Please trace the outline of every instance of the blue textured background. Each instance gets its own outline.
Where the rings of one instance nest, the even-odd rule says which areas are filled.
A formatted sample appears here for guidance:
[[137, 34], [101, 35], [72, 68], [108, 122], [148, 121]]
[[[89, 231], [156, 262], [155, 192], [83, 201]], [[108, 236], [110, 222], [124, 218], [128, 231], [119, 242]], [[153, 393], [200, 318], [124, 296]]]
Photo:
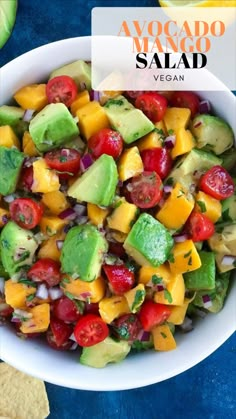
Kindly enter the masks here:
[[[47, 388], [51, 410], [50, 419], [142, 419], [146, 416], [150, 419], [188, 418], [195, 419], [219, 419], [223, 418], [234, 419], [236, 410], [236, 386], [235, 382], [236, 372], [236, 336], [234, 335], [224, 345], [208, 358], [192, 369], [176, 377], [155, 385], [139, 389], [120, 392], [88, 392], [68, 389], [47, 384]], [[0, 52], [0, 66], [4, 64], [21, 54], [43, 44], [65, 38], [87, 35], [91, 33], [90, 15], [91, 9], [96, 6], [156, 6], [156, 0], [118, 0], [114, 1], [98, 0], [89, 1], [79, 0], [18, 0], [19, 4], [17, 18], [13, 33], [10, 39]]]

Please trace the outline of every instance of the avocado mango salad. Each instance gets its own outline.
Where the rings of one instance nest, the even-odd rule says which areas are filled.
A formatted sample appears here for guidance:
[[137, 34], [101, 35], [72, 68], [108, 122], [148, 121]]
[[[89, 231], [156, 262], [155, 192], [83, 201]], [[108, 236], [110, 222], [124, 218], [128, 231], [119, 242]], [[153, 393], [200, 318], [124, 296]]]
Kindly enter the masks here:
[[208, 312], [217, 313], [222, 309], [230, 281], [230, 276], [236, 265], [236, 154], [233, 131], [226, 121], [212, 114], [210, 102], [201, 100], [194, 92], [140, 92], [91, 91], [90, 63], [79, 60], [53, 71], [46, 84], [33, 84], [22, 87], [14, 95], [15, 104], [0, 106], [0, 315], [2, 322], [8, 321], [20, 338], [44, 338], [54, 350], [77, 350], [82, 364], [99, 368], [109, 363], [122, 361], [130, 351], [146, 350], [165, 351], [176, 349], [175, 330], [192, 331], [195, 316], [204, 317]]

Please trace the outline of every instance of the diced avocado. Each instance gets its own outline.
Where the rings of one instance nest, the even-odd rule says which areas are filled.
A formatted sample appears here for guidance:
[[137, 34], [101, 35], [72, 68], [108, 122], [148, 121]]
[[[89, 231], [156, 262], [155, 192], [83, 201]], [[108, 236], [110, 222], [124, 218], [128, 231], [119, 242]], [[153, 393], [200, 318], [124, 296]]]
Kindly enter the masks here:
[[222, 161], [222, 166], [228, 171], [233, 171], [233, 172], [236, 176], [236, 148], [231, 148], [221, 155]]
[[16, 135], [19, 139], [22, 139], [24, 132], [29, 130], [29, 122], [23, 121], [24, 120], [20, 120], [18, 121], [12, 125], [12, 127]]
[[62, 103], [53, 103], [48, 105], [44, 108], [30, 121], [29, 130], [31, 136], [35, 145], [39, 152], [45, 152], [52, 149], [60, 146], [77, 137], [79, 133], [78, 127], [73, 117], [66, 106]]
[[22, 108], [14, 106], [13, 106], [4, 105], [0, 107], [0, 126], [9, 125], [13, 125], [22, 119], [25, 111]]
[[5, 279], [9, 278], [9, 275], [6, 271], [2, 263], [1, 252], [1, 245], [0, 247], [0, 277], [5, 278]]
[[[230, 274], [229, 272], [225, 272], [227, 273], [217, 274], [215, 284], [215, 289], [209, 292], [207, 292], [207, 296], [209, 296], [210, 300], [210, 304], [207, 308], [207, 310], [213, 313], [218, 313], [223, 307], [224, 302], [227, 292], [229, 284]], [[204, 303], [203, 298], [205, 294], [206, 296], [206, 292], [202, 291], [198, 291], [193, 301], [193, 305], [200, 307], [204, 307]]]
[[108, 249], [108, 244], [104, 237], [94, 226], [86, 224], [74, 227], [69, 231], [66, 237], [62, 248], [61, 261], [62, 271], [73, 277], [78, 277], [82, 280], [88, 282], [95, 280], [100, 274], [104, 253], [106, 253]]
[[15, 191], [18, 180], [25, 155], [22, 153], [17, 149], [15, 148], [9, 148], [0, 146], [0, 194], [5, 195], [11, 194]]
[[15, 23], [17, 8], [17, 0], [13, 0], [9, 1], [1, 1], [0, 4], [0, 29], [1, 27], [0, 34], [0, 49], [4, 46], [10, 36]]
[[109, 337], [107, 337], [104, 341], [89, 347], [84, 347], [81, 354], [80, 359], [80, 363], [84, 365], [96, 368], [101, 368], [105, 367], [109, 363], [118, 363], [122, 361], [127, 356], [131, 349], [129, 343], [123, 340], [121, 341], [116, 341]]
[[79, 89], [79, 90], [83, 90], [85, 88], [88, 90], [92, 89], [91, 88], [91, 65], [87, 63], [82, 60], [79, 60], [65, 65], [53, 71], [50, 75], [50, 79], [57, 76], [65, 75], [69, 76], [74, 79]]
[[142, 111], [134, 107], [124, 96], [120, 95], [113, 99], [109, 99], [106, 103], [104, 107], [106, 113], [110, 123], [112, 127], [120, 133], [124, 139], [125, 143], [129, 144], [137, 140], [155, 129], [154, 124], [146, 117]]
[[9, 221], [4, 227], [1, 233], [0, 239], [0, 243], [2, 263], [5, 269], [10, 277], [17, 273], [26, 269], [32, 264], [33, 258], [38, 245], [33, 233], [31, 231], [23, 229], [16, 224], [12, 221]]
[[207, 152], [203, 150], [199, 150], [194, 148], [186, 155], [178, 161], [170, 173], [166, 181], [167, 184], [174, 184], [178, 182], [187, 188], [197, 183], [199, 178], [198, 176], [194, 176], [195, 172], [200, 172], [204, 173], [212, 167], [216, 165], [221, 165], [222, 160], [212, 153], [211, 152]]
[[110, 156], [104, 154], [98, 158], [73, 184], [68, 190], [68, 196], [75, 198], [79, 201], [83, 201], [102, 206], [108, 206], [111, 204], [114, 197], [118, 179], [117, 167], [114, 159]]
[[143, 212], [134, 224], [124, 243], [124, 247], [128, 255], [134, 259], [139, 265], [143, 266], [147, 265], [156, 267], [164, 263], [168, 258], [173, 245], [173, 239], [167, 229], [162, 224], [149, 214]]
[[196, 140], [198, 148], [205, 148], [213, 152], [217, 155], [221, 154], [225, 151], [233, 146], [234, 140], [234, 136], [232, 128], [225, 121], [219, 117], [214, 116], [206, 114], [198, 115], [193, 119], [191, 130]]
[[221, 200], [222, 210], [222, 215], [221, 220], [224, 221], [236, 221], [236, 178], [233, 178], [235, 187], [234, 194], [230, 197], [222, 201]]
[[202, 263], [201, 267], [193, 271], [184, 274], [184, 279], [186, 288], [190, 290], [210, 290], [215, 288], [215, 271], [216, 273], [215, 264], [215, 260], [214, 253], [212, 252], [200, 251], [199, 254]]

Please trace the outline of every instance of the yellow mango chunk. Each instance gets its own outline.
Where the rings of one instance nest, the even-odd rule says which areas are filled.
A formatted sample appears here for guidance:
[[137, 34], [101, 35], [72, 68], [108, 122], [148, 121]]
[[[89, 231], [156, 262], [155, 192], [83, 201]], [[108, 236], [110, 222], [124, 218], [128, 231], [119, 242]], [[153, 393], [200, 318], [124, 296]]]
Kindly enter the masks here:
[[110, 126], [109, 121], [105, 112], [101, 105], [97, 101], [92, 101], [83, 106], [77, 110], [76, 115], [79, 119], [78, 123], [81, 134], [88, 140], [90, 137], [99, 131], [104, 128], [109, 128]]
[[22, 322], [20, 329], [22, 333], [40, 333], [44, 332], [48, 329], [50, 321], [50, 304], [46, 303], [42, 303], [44, 304], [38, 305], [27, 311], [32, 314], [32, 318], [31, 318], [26, 321]]
[[141, 138], [137, 143], [137, 146], [140, 152], [147, 149], [150, 149], [158, 147], [162, 147], [163, 143], [163, 138], [165, 137], [166, 133], [165, 127], [163, 121], [159, 122], [155, 124], [156, 129], [150, 133]]
[[194, 200], [192, 196], [182, 185], [177, 182], [175, 186], [172, 190], [161, 209], [157, 212], [156, 217], [164, 226], [170, 229], [178, 229], [182, 227], [185, 223], [191, 212], [194, 206]]
[[137, 207], [133, 204], [129, 203], [124, 199], [120, 199], [117, 203], [117, 207], [115, 208], [111, 214], [107, 219], [108, 224], [109, 228], [116, 230], [117, 230], [123, 233], [127, 233], [131, 230], [132, 224], [134, 221], [137, 215]]
[[125, 150], [124, 150], [118, 162], [118, 168], [119, 180], [124, 181], [130, 178], [138, 175], [143, 172], [144, 169], [142, 160], [137, 146], [134, 146], [130, 148]]
[[168, 322], [172, 323], [175, 325], [180, 325], [183, 323], [190, 301], [189, 299], [185, 299], [182, 305], [180, 306], [170, 306], [171, 313], [169, 317], [168, 318]]
[[171, 157], [174, 159], [178, 156], [182, 155], [190, 151], [195, 145], [195, 141], [193, 136], [190, 130], [186, 130], [183, 128], [181, 128], [176, 131], [176, 138], [174, 146], [172, 150], [171, 151]]
[[70, 206], [64, 194], [60, 191], [52, 191], [54, 192], [49, 192], [44, 194], [42, 198], [42, 201], [45, 206], [50, 210], [52, 214], [57, 215], [59, 214]]
[[[167, 264], [163, 264], [162, 266], [156, 267], [142, 266], [139, 271], [138, 276], [138, 282], [143, 284], [153, 286], [151, 285], [156, 285], [158, 279], [166, 284], [169, 282], [172, 275], [169, 267]], [[152, 277], [154, 277], [153, 279], [152, 281]]]
[[198, 253], [194, 244], [192, 240], [187, 240], [181, 243], [176, 243], [172, 251], [172, 260], [168, 263], [170, 263], [170, 269], [173, 274], [179, 274], [191, 271], [198, 269], [201, 265], [201, 261]]
[[124, 296], [126, 298], [129, 308], [132, 313], [136, 313], [144, 301], [145, 297], [146, 294], [144, 285], [140, 283], [137, 286], [130, 290], [125, 293]]
[[[86, 300], [87, 298], [89, 299], [91, 303], [96, 303], [100, 301], [101, 301], [105, 294], [106, 288], [106, 284], [104, 278], [101, 276], [92, 281], [93, 282], [86, 282], [79, 279], [74, 280], [71, 278], [66, 277], [65, 280], [62, 280], [63, 284], [63, 288], [64, 292], [68, 292], [74, 296], [82, 300]], [[85, 294], [91, 294], [89, 295], [85, 296], [87, 295]]]
[[119, 231], [113, 231], [112, 230], [111, 235], [114, 239], [115, 240], [120, 243], [124, 243], [125, 239], [126, 241], [127, 236], [128, 235]]
[[37, 150], [30, 134], [28, 131], [25, 131], [23, 137], [22, 143], [23, 151], [24, 153], [31, 157], [39, 156], [39, 154]]
[[176, 133], [179, 129], [187, 127], [189, 123], [191, 115], [191, 111], [187, 108], [183, 108], [171, 107], [172, 108], [167, 108], [163, 119], [164, 119], [165, 126], [168, 134], [170, 130], [172, 130]]
[[59, 240], [64, 240], [66, 235], [63, 231], [59, 233], [58, 233], [51, 237], [50, 237], [45, 241], [43, 241], [41, 245], [38, 253], [38, 257], [41, 258], [50, 258], [56, 261], [60, 261], [61, 250], [58, 249], [57, 242]]
[[118, 296], [107, 297], [109, 298], [103, 298], [99, 303], [99, 312], [102, 318], [105, 322], [109, 324], [115, 319], [121, 316], [121, 315], [130, 313], [130, 310], [126, 299], [124, 296], [120, 296], [116, 295]]
[[161, 291], [155, 292], [154, 297], [154, 301], [157, 303], [169, 305], [183, 306], [185, 291], [185, 287], [184, 280], [182, 274], [178, 274], [176, 275], [172, 275], [172, 276], [169, 282], [167, 283], [165, 291]]
[[71, 113], [74, 115], [72, 116], [76, 116], [76, 113], [78, 109], [90, 102], [90, 99], [89, 92], [86, 90], [83, 91], [78, 93], [77, 97], [76, 98], [72, 103], [70, 107]]
[[25, 86], [20, 89], [15, 93], [14, 98], [19, 105], [25, 110], [30, 109], [37, 111], [39, 111], [47, 105], [48, 101], [47, 102], [46, 89], [46, 84], [33, 84], [31, 85]]
[[89, 219], [93, 225], [99, 226], [103, 225], [104, 222], [106, 218], [109, 213], [109, 210], [107, 209], [103, 209], [96, 205], [91, 203], [88, 203], [87, 206], [87, 212]]
[[20, 149], [20, 143], [18, 138], [14, 132], [11, 126], [7, 125], [3, 126], [0, 126], [0, 146], [4, 146], [8, 148], [15, 147], [19, 149]]
[[6, 216], [8, 218], [10, 218], [10, 214], [9, 211], [3, 208], [0, 208], [0, 227], [2, 227], [6, 224], [5, 220]]
[[45, 159], [42, 158], [37, 160], [33, 163], [33, 179], [32, 192], [46, 193], [49, 192], [58, 191], [60, 187], [59, 178], [55, 171], [49, 168], [46, 163]]
[[196, 203], [194, 208], [197, 212], [201, 212], [205, 214], [213, 223], [216, 223], [221, 216], [222, 209], [220, 201], [208, 195], [201, 191], [200, 191], [196, 194], [195, 199]]
[[35, 293], [36, 292], [36, 288], [35, 287], [31, 287], [21, 283], [15, 282], [14, 282], [10, 279], [5, 282], [5, 293], [6, 303], [10, 305], [12, 308], [16, 308], [23, 309], [26, 307], [26, 300], [27, 296], [28, 296]]
[[64, 220], [59, 218], [59, 217], [47, 215], [44, 215], [41, 220], [39, 225], [42, 233], [49, 236], [52, 236], [58, 233], [62, 230], [63, 227], [68, 224], [68, 220], [64, 219]]
[[160, 325], [154, 327], [151, 332], [152, 334], [154, 345], [155, 350], [160, 351], [167, 351], [176, 349], [176, 342], [168, 325]]

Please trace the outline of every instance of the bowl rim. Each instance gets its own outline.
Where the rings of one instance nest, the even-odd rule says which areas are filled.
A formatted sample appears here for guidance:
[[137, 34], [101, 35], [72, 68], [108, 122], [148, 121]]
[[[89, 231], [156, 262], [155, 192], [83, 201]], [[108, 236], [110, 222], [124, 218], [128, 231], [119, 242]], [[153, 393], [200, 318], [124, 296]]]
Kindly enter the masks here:
[[[146, 376], [141, 374], [133, 379], [128, 379], [124, 378], [123, 382], [114, 380], [105, 382], [103, 378], [101, 383], [100, 376], [103, 377], [111, 376], [118, 369], [115, 365], [116, 369], [109, 365], [106, 369], [107, 373], [103, 374], [99, 372], [102, 370], [92, 369], [94, 373], [88, 375], [97, 376], [97, 381], [92, 380], [87, 382], [83, 381], [68, 380], [67, 376], [62, 374], [54, 377], [50, 368], [44, 370], [40, 370], [37, 365], [33, 365], [29, 368], [27, 363], [22, 364], [22, 360], [15, 356], [17, 351], [16, 349], [9, 352], [0, 345], [0, 357], [6, 362], [28, 374], [33, 375], [41, 379], [56, 385], [64, 386], [75, 389], [95, 391], [109, 391], [133, 389], [146, 386], [160, 382], [180, 374], [186, 371], [201, 362], [210, 355], [218, 348], [236, 331], [232, 321], [232, 326], [228, 326], [213, 343], [209, 346], [204, 347], [204, 350], [193, 359], [191, 358], [185, 359], [183, 365], [178, 365], [170, 371], [169, 369], [159, 375], [155, 372], [151, 375]], [[78, 46], [78, 43], [85, 43], [89, 50], [91, 46], [91, 36], [84, 37], [78, 37], [68, 38], [46, 44], [38, 47], [26, 52], [10, 61], [0, 68], [0, 77], [3, 76], [10, 66], [15, 66], [16, 64], [25, 60], [31, 59], [41, 53], [41, 51], [48, 50], [69, 45], [72, 46]], [[17, 342], [18, 338], [10, 331], [6, 327], [6, 334], [1, 327], [0, 332], [0, 343], [1, 341], [1, 335], [5, 335], [9, 342]], [[229, 94], [233, 103], [236, 104], [236, 98], [227, 87], [223, 93]], [[232, 308], [233, 304], [233, 295], [231, 299], [230, 307]], [[130, 361], [126, 360], [122, 364], [128, 365]], [[84, 368], [88, 369], [88, 367], [84, 367], [79, 364], [79, 368]], [[33, 347], [32, 341], [28, 343]], [[54, 351], [50, 357], [53, 358]], [[75, 357], [72, 355], [73, 363]], [[90, 56], [90, 49], [87, 54]], [[235, 293], [232, 289], [232, 294], [236, 294]], [[236, 287], [234, 287], [234, 291], [236, 291]]]

